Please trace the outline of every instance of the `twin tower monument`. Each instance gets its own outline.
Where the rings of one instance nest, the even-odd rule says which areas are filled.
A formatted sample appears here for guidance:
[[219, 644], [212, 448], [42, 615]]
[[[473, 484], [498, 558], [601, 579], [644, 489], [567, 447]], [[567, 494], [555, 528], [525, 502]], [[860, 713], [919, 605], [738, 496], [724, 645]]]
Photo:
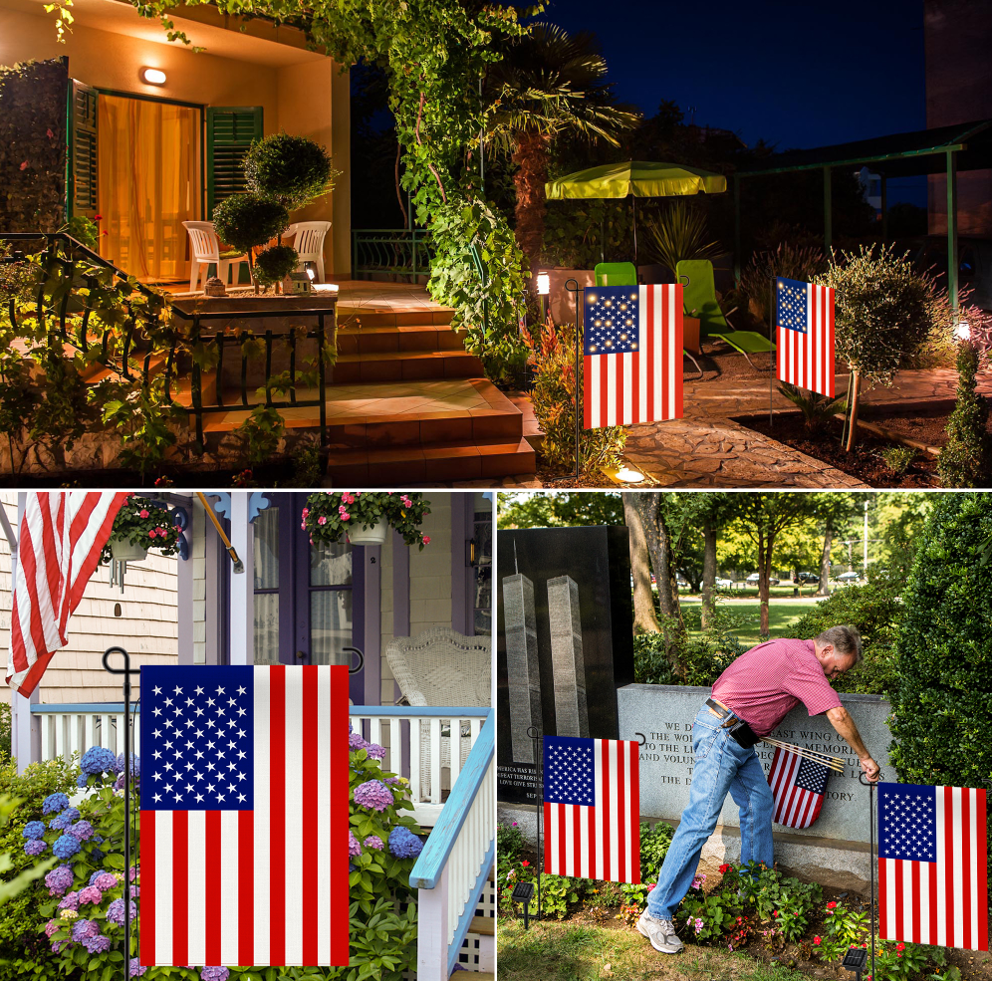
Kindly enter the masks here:
[[502, 579], [512, 757], [514, 762], [538, 764], [539, 744], [533, 734], [581, 737], [589, 737], [589, 726], [578, 585], [570, 576], [564, 575], [546, 580], [555, 716], [555, 733], [545, 732], [542, 707], [540, 659], [536, 618], [534, 584], [528, 577], [518, 572]]

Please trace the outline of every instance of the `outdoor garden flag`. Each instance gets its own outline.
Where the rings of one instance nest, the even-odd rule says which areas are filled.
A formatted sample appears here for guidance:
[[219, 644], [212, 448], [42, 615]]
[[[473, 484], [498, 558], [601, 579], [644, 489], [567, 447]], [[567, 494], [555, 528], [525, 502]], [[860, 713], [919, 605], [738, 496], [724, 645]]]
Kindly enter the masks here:
[[149, 965], [346, 966], [349, 959], [349, 799], [348, 674], [346, 666], [219, 666], [187, 665], [141, 668], [141, 804], [140, 827], [141, 895], [140, 964]]
[[774, 802], [773, 821], [786, 827], [795, 828], [807, 828], [819, 817], [829, 773], [828, 767], [818, 762], [776, 747], [768, 778], [773, 794]]
[[67, 626], [69, 617], [79, 604], [87, 583], [99, 562], [103, 548], [110, 537], [114, 519], [129, 493], [71, 492], [28, 492], [19, 527], [17, 558], [14, 576], [11, 618], [10, 646], [6, 682], [24, 697], [31, 695], [55, 653], [68, 645]]
[[591, 287], [586, 289], [584, 303], [584, 428], [591, 429], [682, 418], [683, 412], [682, 372], [683, 318], [682, 285]]
[[834, 361], [834, 290], [829, 287], [781, 278], [776, 279], [776, 296], [775, 313], [777, 356], [777, 377], [780, 381], [830, 397], [835, 398]]
[[879, 783], [879, 905], [880, 937], [898, 941], [981, 950], [989, 950], [987, 882], [986, 791], [982, 789], [887, 783]]
[[549, 736], [544, 738], [544, 872], [551, 874], [628, 883], [640, 883], [639, 745], [632, 741]]

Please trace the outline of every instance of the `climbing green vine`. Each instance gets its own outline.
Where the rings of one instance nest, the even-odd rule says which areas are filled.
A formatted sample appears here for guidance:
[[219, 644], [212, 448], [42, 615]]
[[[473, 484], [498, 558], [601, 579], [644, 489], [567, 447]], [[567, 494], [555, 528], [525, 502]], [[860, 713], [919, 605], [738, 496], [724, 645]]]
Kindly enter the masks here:
[[[499, 60], [508, 40], [527, 32], [519, 20], [541, 12], [542, 3], [525, 9], [479, 0], [315, 0], [302, 8], [297, 0], [186, 0], [186, 5], [211, 5], [230, 16], [266, 19], [303, 29], [311, 46], [325, 50], [341, 66], [361, 60], [378, 65], [387, 74], [393, 113], [404, 166], [400, 184], [410, 194], [418, 223], [430, 228], [437, 251], [428, 288], [436, 301], [456, 308], [454, 323], [468, 332], [467, 346], [481, 356], [494, 377], [505, 373], [523, 357], [516, 313], [525, 284], [526, 260], [514, 241], [506, 219], [484, 198], [476, 173], [463, 166], [467, 152], [476, 145], [491, 110], [479, 92], [479, 82], [492, 62]], [[131, 0], [142, 15], [160, 19], [172, 38], [192, 42], [167, 19], [173, 0]], [[475, 243], [486, 265], [487, 281], [476, 272], [468, 250]]]

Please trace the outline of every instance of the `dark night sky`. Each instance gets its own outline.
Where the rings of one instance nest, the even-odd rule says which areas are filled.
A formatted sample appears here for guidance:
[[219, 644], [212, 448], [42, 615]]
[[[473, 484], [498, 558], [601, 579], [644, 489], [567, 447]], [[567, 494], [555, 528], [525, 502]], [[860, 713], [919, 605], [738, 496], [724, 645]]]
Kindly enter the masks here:
[[[812, 2], [797, 0], [680, 0], [676, 3], [633, 0], [550, 0], [542, 17], [573, 33], [588, 28], [599, 37], [618, 99], [637, 105], [651, 116], [662, 99], [673, 100], [700, 124], [734, 130], [751, 146], [761, 137], [782, 149], [811, 147], [925, 128], [923, 0], [874, 0], [866, 3]], [[890, 185], [890, 200], [899, 199], [898, 188]], [[908, 185], [906, 197], [916, 198]]]

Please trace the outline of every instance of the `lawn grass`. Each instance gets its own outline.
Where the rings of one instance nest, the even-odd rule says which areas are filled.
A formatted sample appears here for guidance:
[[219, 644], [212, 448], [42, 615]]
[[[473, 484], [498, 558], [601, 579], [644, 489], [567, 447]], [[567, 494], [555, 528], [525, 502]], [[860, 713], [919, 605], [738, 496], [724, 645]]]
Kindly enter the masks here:
[[635, 929], [574, 922], [533, 922], [526, 932], [520, 919], [501, 919], [498, 928], [498, 976], [501, 981], [512, 978], [518, 981], [640, 981], [646, 979], [665, 981], [799, 981], [807, 976], [799, 972], [760, 963], [745, 955], [718, 948], [688, 947], [678, 955], [659, 954]]
[[[793, 624], [819, 602], [811, 597], [792, 600], [790, 595], [789, 602], [777, 602], [773, 596], [769, 603], [769, 635], [773, 638], [795, 636], [791, 629]], [[744, 645], [753, 646], [760, 642], [760, 604], [756, 601], [723, 601], [720, 605], [722, 609], [736, 617], [747, 617], [743, 626], [734, 628], [732, 632]], [[682, 598], [683, 613], [694, 623], [698, 623], [699, 603], [687, 602]], [[690, 638], [699, 638], [703, 636], [701, 630], [693, 630], [691, 625], [689, 631]]]

